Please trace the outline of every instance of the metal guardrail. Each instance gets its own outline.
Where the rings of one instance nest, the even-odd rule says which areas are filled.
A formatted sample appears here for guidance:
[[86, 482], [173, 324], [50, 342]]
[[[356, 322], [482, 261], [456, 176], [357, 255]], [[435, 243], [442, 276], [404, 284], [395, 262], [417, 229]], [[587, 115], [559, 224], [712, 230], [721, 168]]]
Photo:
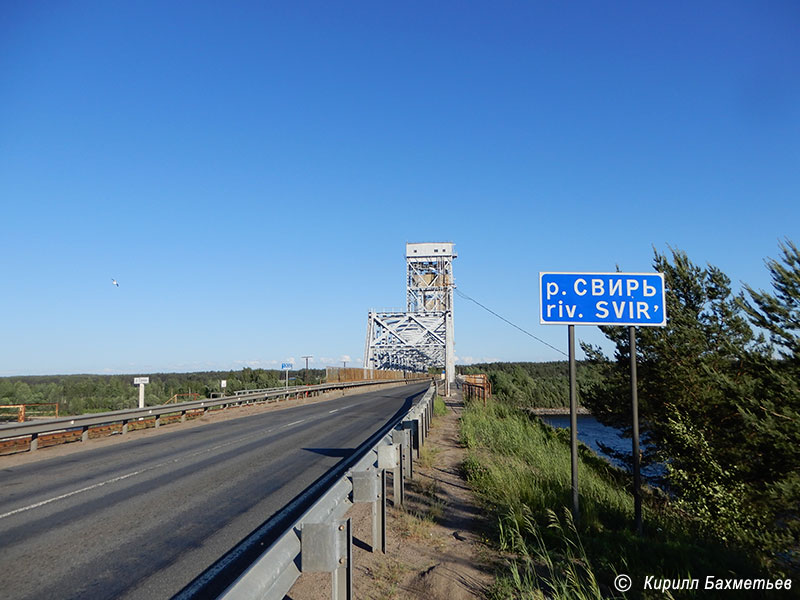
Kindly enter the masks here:
[[[268, 521], [175, 597], [179, 600], [202, 597], [216, 597], [226, 600], [282, 600], [303, 572], [324, 572], [331, 573], [332, 600], [352, 600], [353, 563], [351, 518], [344, 518], [350, 507], [357, 503], [372, 504], [372, 552], [386, 552], [386, 470], [392, 471], [394, 505], [404, 504], [404, 484], [406, 477], [413, 477], [413, 460], [423, 446], [433, 417], [435, 385], [431, 384], [421, 400], [405, 414], [395, 419], [371, 438], [349, 459], [341, 463]], [[287, 527], [275, 535], [276, 522], [286, 522], [286, 515], [294, 513], [312, 501], [311, 505]], [[231, 574], [225, 580], [225, 572], [245, 555], [252, 557], [231, 583]], [[265, 539], [275, 540], [262, 552]]]
[[81, 442], [89, 440], [89, 428], [112, 424], [122, 424], [121, 434], [128, 433], [128, 423], [149, 419], [155, 419], [155, 427], [159, 427], [163, 416], [180, 414], [181, 422], [186, 421], [186, 414], [200, 411], [204, 413], [211, 409], [284, 399], [316, 396], [327, 392], [372, 385], [380, 385], [392, 383], [418, 383], [414, 380], [372, 380], [361, 382], [349, 382], [304, 386], [295, 386], [254, 392], [210, 400], [209, 399], [166, 405], [131, 409], [5, 425], [0, 425], [0, 442], [30, 436], [30, 451], [38, 450], [38, 436], [69, 431], [82, 430]]
[[[277, 391], [290, 389], [289, 386], [284, 386], [269, 388], [258, 389], [248, 390], [246, 389], [233, 392], [233, 396], [239, 396], [253, 394], [268, 393]], [[303, 387], [301, 386], [291, 386], [294, 387]]]

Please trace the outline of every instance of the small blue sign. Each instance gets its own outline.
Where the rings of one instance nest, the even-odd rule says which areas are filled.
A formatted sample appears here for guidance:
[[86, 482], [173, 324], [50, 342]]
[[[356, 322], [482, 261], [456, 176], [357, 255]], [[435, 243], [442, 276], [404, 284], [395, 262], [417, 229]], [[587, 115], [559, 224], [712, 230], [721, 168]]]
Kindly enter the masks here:
[[293, 369], [293, 364], [291, 363], [282, 363], [281, 369], [284, 370], [289, 370]]
[[666, 326], [665, 288], [663, 273], [572, 273], [540, 272], [540, 324], [644, 326]]

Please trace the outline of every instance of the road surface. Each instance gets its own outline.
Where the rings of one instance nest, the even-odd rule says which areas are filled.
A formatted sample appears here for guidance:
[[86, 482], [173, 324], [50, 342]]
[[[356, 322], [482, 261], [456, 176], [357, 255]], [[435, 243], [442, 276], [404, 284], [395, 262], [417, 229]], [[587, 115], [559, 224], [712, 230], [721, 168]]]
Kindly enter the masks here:
[[45, 598], [116, 598], [149, 599], [171, 597], [397, 414], [410, 408], [412, 401], [428, 387], [427, 383], [398, 387], [224, 421], [139, 439], [4, 469], [0, 456], [0, 596], [10, 599]]

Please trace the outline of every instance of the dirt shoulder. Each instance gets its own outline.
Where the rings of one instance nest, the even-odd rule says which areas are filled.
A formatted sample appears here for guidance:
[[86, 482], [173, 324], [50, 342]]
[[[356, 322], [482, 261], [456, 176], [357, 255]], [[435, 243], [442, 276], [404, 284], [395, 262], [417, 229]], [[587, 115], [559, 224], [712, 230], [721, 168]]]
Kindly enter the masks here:
[[[492, 585], [495, 555], [481, 540], [485, 517], [463, 477], [461, 467], [467, 454], [459, 439], [459, 423], [463, 404], [459, 393], [447, 400], [448, 414], [435, 418], [420, 459], [414, 465], [413, 479], [406, 483], [406, 507], [394, 507], [390, 501], [387, 508], [387, 554], [372, 553], [371, 507], [357, 504], [348, 515], [353, 517], [354, 537], [354, 559], [353, 586], [355, 598], [375, 600], [407, 599], [432, 600], [468, 600], [484, 598], [488, 587]], [[290, 600], [316, 600], [330, 596], [330, 574], [303, 574], [289, 593]], [[387, 485], [388, 494], [391, 499], [391, 485]]]

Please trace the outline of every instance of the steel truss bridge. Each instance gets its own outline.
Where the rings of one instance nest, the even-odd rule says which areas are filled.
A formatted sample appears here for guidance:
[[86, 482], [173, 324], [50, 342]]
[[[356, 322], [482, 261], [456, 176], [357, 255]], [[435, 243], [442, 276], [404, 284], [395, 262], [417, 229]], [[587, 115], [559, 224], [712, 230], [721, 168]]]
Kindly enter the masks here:
[[406, 311], [369, 311], [363, 367], [383, 370], [388, 369], [416, 372], [426, 372], [431, 368], [444, 369], [447, 383], [453, 381], [455, 376], [454, 363], [453, 293], [454, 285], [452, 262], [457, 257], [453, 243], [408, 243], [406, 247], [407, 280]]

